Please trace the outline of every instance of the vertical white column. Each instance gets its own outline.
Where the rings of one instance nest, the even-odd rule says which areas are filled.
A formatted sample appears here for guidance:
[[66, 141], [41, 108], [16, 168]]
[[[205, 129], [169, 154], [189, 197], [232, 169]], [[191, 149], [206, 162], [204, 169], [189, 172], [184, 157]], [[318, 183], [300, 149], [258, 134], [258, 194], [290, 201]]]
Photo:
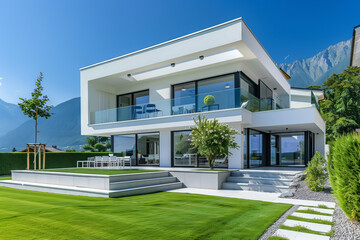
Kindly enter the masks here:
[[171, 167], [171, 131], [167, 129], [160, 131], [160, 167]]
[[325, 134], [321, 132], [319, 134], [315, 133], [315, 152], [317, 151], [324, 156], [325, 156]]
[[238, 133], [235, 137], [235, 141], [238, 143], [239, 147], [239, 149], [232, 149], [230, 150], [231, 154], [229, 157], [228, 166], [229, 169], [240, 169], [244, 168], [243, 158], [244, 154], [244, 135], [242, 134], [243, 128], [241, 124], [233, 124], [235, 125], [230, 125], [230, 126], [238, 131]]

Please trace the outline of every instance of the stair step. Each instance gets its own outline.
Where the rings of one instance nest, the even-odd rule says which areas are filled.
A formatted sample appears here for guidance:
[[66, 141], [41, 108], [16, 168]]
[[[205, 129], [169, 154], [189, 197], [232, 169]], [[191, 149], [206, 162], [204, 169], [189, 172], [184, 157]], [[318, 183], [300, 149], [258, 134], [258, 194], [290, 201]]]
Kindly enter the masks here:
[[182, 186], [184, 185], [180, 182], [174, 182], [172, 183], [158, 184], [154, 185], [138, 187], [134, 188], [123, 189], [115, 190], [111, 190], [109, 194], [109, 197], [113, 198], [114, 197], [120, 197], [127, 196], [144, 194], [170, 190], [180, 188], [184, 187]]
[[115, 182], [111, 182], [110, 185], [110, 190], [121, 189], [133, 188], [137, 187], [153, 185], [160, 184], [170, 183], [175, 182], [177, 181], [176, 177], [167, 176], [167, 177], [147, 178], [142, 179], [125, 181]]
[[223, 183], [222, 189], [235, 190], [253, 191], [264, 192], [276, 192], [278, 193], [289, 192], [290, 190], [288, 186], [267, 185], [261, 184], [256, 184], [238, 183], [230, 182], [227, 182]]
[[163, 177], [167, 177], [169, 176], [169, 172], [167, 171], [161, 171], [157, 172], [152, 172], [138, 173], [124, 174], [114, 175], [110, 175], [110, 183], [124, 181], [138, 180], [143, 179], [158, 178]]
[[265, 178], [261, 178], [253, 177], [249, 178], [243, 177], [230, 177], [232, 176], [228, 177], [226, 181], [228, 182], [243, 183], [254, 184], [271, 185], [286, 186], [290, 186], [292, 182], [292, 180], [288, 179], [283, 179]]
[[235, 177], [254, 178], [261, 178], [282, 179], [280, 180], [285, 179], [291, 180], [294, 178], [295, 174], [285, 173], [266, 172], [259, 172], [245, 171], [239, 170], [241, 171], [235, 171], [231, 172], [231, 177]]

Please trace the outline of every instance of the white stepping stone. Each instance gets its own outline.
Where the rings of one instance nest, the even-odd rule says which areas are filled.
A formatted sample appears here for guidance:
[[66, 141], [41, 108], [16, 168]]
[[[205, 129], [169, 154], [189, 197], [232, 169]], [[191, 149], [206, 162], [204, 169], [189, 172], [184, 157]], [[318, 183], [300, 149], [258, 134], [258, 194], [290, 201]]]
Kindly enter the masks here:
[[325, 236], [314, 234], [305, 233], [301, 232], [294, 231], [281, 229], [278, 229], [273, 236], [277, 236], [287, 238], [291, 240], [329, 240], [330, 238], [329, 236]]
[[325, 233], [327, 233], [331, 231], [331, 225], [321, 224], [309, 222], [300, 221], [287, 219], [283, 224], [283, 225], [291, 227], [301, 226], [311, 230], [320, 232]]
[[290, 215], [303, 218], [312, 219], [317, 219], [329, 221], [332, 221], [333, 217], [332, 216], [328, 216], [312, 214], [304, 213], [294, 212], [294, 213]]
[[297, 209], [300, 210], [312, 210], [323, 213], [329, 214], [333, 214], [334, 212], [334, 210], [330, 209], [317, 208], [313, 207], [305, 207], [301, 206]]

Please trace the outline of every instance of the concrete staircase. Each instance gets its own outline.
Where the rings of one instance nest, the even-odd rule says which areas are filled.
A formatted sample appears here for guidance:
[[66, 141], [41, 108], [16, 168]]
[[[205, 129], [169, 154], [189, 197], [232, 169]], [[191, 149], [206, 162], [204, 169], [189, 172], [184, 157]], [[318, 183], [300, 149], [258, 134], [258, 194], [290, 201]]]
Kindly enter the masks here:
[[[61, 174], [64, 175], [78, 176], [75, 181], [64, 177], [63, 180], [53, 183], [43, 181], [39, 182], [39, 177], [37, 177], [35, 181], [28, 177], [23, 180], [10, 180], [0, 181], [0, 186], [36, 191], [74, 195], [112, 198], [151, 193], [176, 189], [183, 187], [183, 183], [178, 181], [176, 177], [171, 176], [168, 171], [162, 171], [158, 172], [154, 172], [130, 174], [110, 175], [111, 176], [83, 174]], [[99, 188], [99, 180], [96, 179], [105, 178], [108, 183]], [[79, 184], [87, 180], [90, 184], [85, 187]], [[49, 174], [49, 172], [39, 172], [36, 174]], [[73, 181], [73, 185], [65, 184], [72, 181]], [[83, 180], [78, 178], [82, 175]]]
[[254, 191], [263, 192], [272, 192], [281, 193], [293, 191], [290, 188], [290, 186], [296, 173], [297, 172], [287, 172], [264, 170], [240, 170], [231, 172], [231, 174], [223, 184], [221, 189], [234, 190]]
[[175, 189], [183, 187], [183, 183], [179, 182], [177, 178], [172, 176], [166, 171], [162, 172], [154, 172], [138, 174], [120, 175], [115, 176], [110, 179], [110, 186], [109, 197], [121, 197], [125, 196], [143, 194], [164, 191]]

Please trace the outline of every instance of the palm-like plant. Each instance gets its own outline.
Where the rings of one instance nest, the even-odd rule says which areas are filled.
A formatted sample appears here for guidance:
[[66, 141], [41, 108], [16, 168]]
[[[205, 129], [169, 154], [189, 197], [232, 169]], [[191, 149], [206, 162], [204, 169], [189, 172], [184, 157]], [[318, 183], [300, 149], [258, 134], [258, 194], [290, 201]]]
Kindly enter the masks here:
[[204, 156], [207, 158], [210, 168], [213, 169], [214, 163], [216, 159], [221, 159], [227, 157], [231, 154], [230, 149], [238, 149], [239, 147], [235, 140], [235, 135], [239, 133], [227, 125], [219, 123], [217, 119], [211, 120], [206, 119], [205, 116], [197, 115], [197, 120], [194, 120], [196, 126], [192, 127], [192, 131], [190, 135], [192, 139], [191, 146], [196, 149], [199, 154]]

